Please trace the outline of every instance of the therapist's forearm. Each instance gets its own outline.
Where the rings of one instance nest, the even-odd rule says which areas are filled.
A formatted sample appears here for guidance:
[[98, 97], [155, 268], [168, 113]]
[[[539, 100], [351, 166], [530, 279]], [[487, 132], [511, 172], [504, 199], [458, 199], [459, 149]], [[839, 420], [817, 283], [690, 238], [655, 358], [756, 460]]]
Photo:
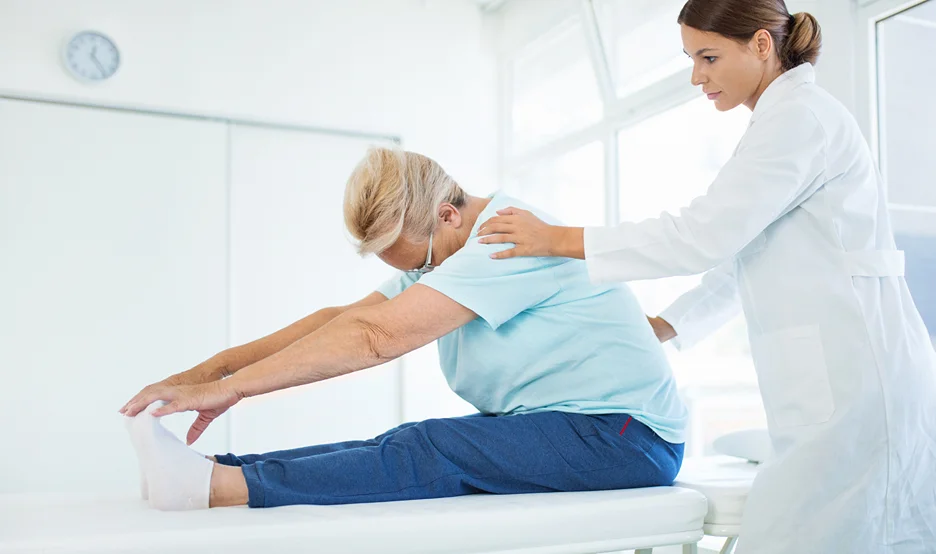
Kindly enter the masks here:
[[584, 243], [584, 229], [580, 227], [567, 227], [553, 226], [548, 230], [551, 234], [550, 243], [552, 246], [552, 256], [578, 259], [585, 260]]
[[372, 347], [373, 339], [369, 330], [355, 318], [343, 316], [335, 319], [315, 332], [304, 337], [276, 353], [242, 369], [226, 382], [242, 397], [256, 396], [270, 392], [321, 381], [384, 363], [390, 359], [381, 355]]

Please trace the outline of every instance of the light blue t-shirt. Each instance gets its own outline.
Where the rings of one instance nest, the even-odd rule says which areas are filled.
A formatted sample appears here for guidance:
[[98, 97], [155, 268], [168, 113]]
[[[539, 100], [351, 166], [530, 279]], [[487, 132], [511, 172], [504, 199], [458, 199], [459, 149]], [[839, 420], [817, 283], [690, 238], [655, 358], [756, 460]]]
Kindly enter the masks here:
[[[684, 443], [688, 412], [679, 397], [667, 359], [634, 295], [625, 285], [597, 286], [590, 283], [584, 261], [561, 258], [515, 258], [494, 261], [489, 254], [512, 247], [508, 244], [490, 245], [478, 243], [477, 229], [498, 210], [511, 206], [529, 210], [545, 221], [556, 224], [556, 220], [502, 193], [496, 193], [478, 218], [466, 245], [429, 273], [419, 277], [418, 282], [441, 293], [476, 313], [480, 317], [438, 340], [441, 367], [452, 390], [483, 413], [505, 415], [553, 410], [589, 414], [628, 413], [655, 431], [661, 438], [672, 443]], [[402, 272], [378, 288], [389, 300], [416, 282], [416, 275]]]

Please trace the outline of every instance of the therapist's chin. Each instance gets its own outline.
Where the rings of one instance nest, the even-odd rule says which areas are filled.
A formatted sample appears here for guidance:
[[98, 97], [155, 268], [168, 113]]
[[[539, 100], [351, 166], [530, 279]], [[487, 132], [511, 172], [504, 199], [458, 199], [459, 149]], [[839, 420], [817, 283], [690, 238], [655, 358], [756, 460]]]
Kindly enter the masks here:
[[716, 109], [721, 112], [727, 112], [733, 110], [743, 103], [742, 102], [725, 96], [722, 92], [713, 102]]

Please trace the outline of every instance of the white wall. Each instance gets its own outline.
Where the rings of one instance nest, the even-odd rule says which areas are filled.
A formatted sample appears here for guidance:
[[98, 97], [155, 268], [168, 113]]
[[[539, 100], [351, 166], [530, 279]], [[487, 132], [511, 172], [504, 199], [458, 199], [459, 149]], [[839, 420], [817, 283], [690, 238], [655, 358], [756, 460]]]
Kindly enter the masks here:
[[[467, 186], [491, 188], [496, 157], [496, 124], [493, 57], [489, 56], [482, 14], [470, 0], [162, 0], [0, 0], [0, 94], [31, 95], [112, 105], [154, 108], [283, 122], [402, 136], [405, 147], [433, 155]], [[63, 71], [59, 50], [75, 31], [91, 28], [108, 34], [121, 47], [122, 66], [112, 81], [90, 86], [75, 81]]]
[[[0, 0], [0, 95], [106, 106], [215, 116], [402, 137], [403, 145], [437, 159], [471, 192], [486, 193], [494, 188], [497, 147], [494, 59], [488, 48], [489, 33], [477, 7], [468, 0], [273, 0], [263, 1]], [[108, 483], [99, 465], [95, 479], [77, 479], [93, 469], [87, 466], [43, 482], [43, 473], [35, 470], [33, 482], [1, 482], [3, 490], [78, 490], [82, 488], [127, 488], [132, 468], [122, 462], [129, 462], [129, 443], [120, 445], [120, 458], [107, 449], [115, 433], [122, 433], [111, 392], [101, 406], [82, 407], [101, 412], [82, 425], [73, 404], [55, 400], [69, 395], [80, 398], [83, 386], [114, 378], [108, 388], [135, 388], [177, 371], [213, 353], [204, 350], [204, 333], [223, 339], [229, 305], [213, 311], [219, 317], [203, 334], [197, 326], [180, 328], [160, 337], [159, 331], [135, 335], [134, 349], [142, 350], [141, 339], [170, 349], [179, 336], [202, 345], [149, 360], [145, 370], [111, 364], [78, 369], [88, 373], [85, 380], [74, 374], [76, 368], [58, 366], [22, 380], [22, 384], [38, 383], [44, 378], [54, 393], [43, 404], [42, 418], [14, 423], [7, 433], [0, 433], [0, 451], [4, 444], [28, 452], [30, 444], [54, 448], [59, 439], [49, 431], [61, 417], [86, 430], [87, 445], [119, 466]], [[419, 354], [407, 368], [399, 392], [407, 404], [375, 406], [372, 421], [466, 411], [439, 374], [435, 355]], [[60, 47], [77, 30], [92, 29], [107, 33], [121, 48], [123, 66], [113, 79], [93, 86], [75, 81], [62, 69]], [[68, 182], [67, 167], [78, 167], [75, 149], [38, 147], [22, 155], [49, 165], [49, 178], [63, 188]], [[86, 130], [77, 135], [95, 138], [95, 113], [109, 132], [127, 114], [56, 106], [85, 120]], [[0, 166], [0, 191], [11, 201], [3, 209], [20, 209], [14, 200], [36, 184], [14, 178]], [[219, 145], [222, 158], [212, 179], [224, 183], [226, 170], [223, 123], [166, 118], [166, 125], [216, 126], [222, 129], [212, 147]], [[309, 180], [309, 187], [324, 187], [322, 196], [334, 199], [346, 173], [330, 167], [324, 180]], [[240, 195], [252, 198], [253, 206], [276, 205], [277, 187]], [[82, 303], [66, 294], [56, 309], [78, 321]], [[53, 218], [35, 222], [50, 238], [72, 232]], [[145, 153], [148, 135], [141, 128], [128, 143], [135, 157]], [[11, 144], [20, 144], [14, 122], [29, 119], [0, 118]], [[0, 328], [20, 329], [17, 310], [0, 314]], [[35, 282], [36, 267], [16, 267], [14, 276], [22, 282]], [[0, 246], [16, 236], [17, 228], [0, 225]], [[70, 431], [63, 448], [82, 444], [82, 431]], [[224, 444], [224, 422], [218, 422], [211, 445]], [[166, 240], [139, 247], [168, 253]], [[9, 102], [11, 114], [39, 104]], [[152, 138], [154, 152], [164, 151], [165, 135]], [[81, 275], [108, 271], [105, 267], [79, 267]], [[90, 145], [70, 133], [69, 139], [82, 141], [79, 151], [87, 158]], [[105, 163], [108, 151], [81, 163]], [[211, 208], [224, 215], [223, 193]], [[113, 186], [133, 184], [125, 172]], [[325, 264], [329, 272], [340, 270], [343, 263]], [[295, 237], [280, 237], [300, 250]], [[368, 420], [366, 401], [358, 420]], [[122, 209], [115, 202], [95, 207]], [[159, 182], [136, 183], [144, 187], [157, 187]], [[292, 191], [301, 191], [302, 183], [291, 183]], [[329, 284], [309, 282], [310, 290]], [[56, 377], [70, 371], [67, 382]], [[219, 294], [225, 285], [216, 277]]]
[[866, 67], [855, 62], [857, 33], [856, 10], [853, 0], [791, 0], [786, 3], [791, 13], [805, 11], [814, 15], [820, 23], [823, 34], [823, 46], [817, 66], [817, 83], [830, 92], [854, 114], [857, 108], [856, 89], [856, 70]]
[[[226, 283], [226, 129], [223, 123], [0, 100], [0, 350], [4, 385], [0, 390], [0, 492], [134, 489], [137, 475], [130, 445], [117, 410], [139, 387], [195, 364], [226, 347], [228, 299]], [[214, 450], [225, 447], [225, 421], [211, 427], [199, 446]]]

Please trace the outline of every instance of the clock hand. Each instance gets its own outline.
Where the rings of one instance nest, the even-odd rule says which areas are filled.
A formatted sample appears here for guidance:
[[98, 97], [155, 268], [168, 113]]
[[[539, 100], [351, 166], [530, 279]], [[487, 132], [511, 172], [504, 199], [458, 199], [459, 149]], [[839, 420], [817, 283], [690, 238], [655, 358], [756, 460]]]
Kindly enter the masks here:
[[91, 58], [100, 71], [103, 77], [106, 73], [104, 68], [96, 56], [96, 47], [93, 47], [91, 51]]

